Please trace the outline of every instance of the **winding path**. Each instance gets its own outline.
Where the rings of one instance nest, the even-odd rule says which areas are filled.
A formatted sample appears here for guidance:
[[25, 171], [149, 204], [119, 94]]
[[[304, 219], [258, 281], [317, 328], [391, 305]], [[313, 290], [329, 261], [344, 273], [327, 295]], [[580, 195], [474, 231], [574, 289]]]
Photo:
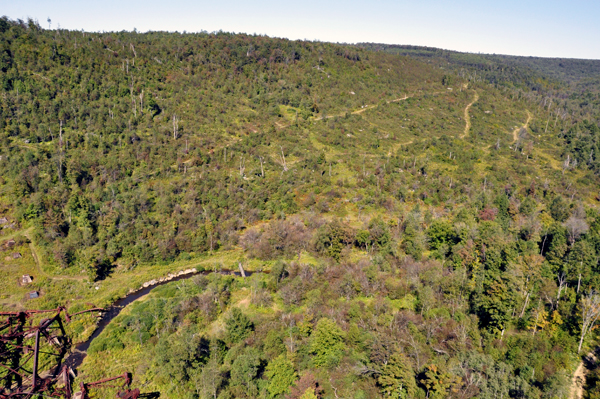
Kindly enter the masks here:
[[[569, 399], [582, 399], [584, 392], [584, 388], [586, 381], [586, 374], [590, 371], [590, 367], [594, 367], [592, 366], [597, 362], [596, 353], [592, 351], [583, 357], [572, 377], [570, 390]], [[600, 350], [596, 347], [596, 351]]]
[[525, 131], [528, 127], [528, 125], [532, 118], [532, 114], [527, 110], [526, 111], [528, 116], [526, 121], [524, 125], [520, 127], [515, 128], [512, 133], [513, 137], [513, 143], [517, 141], [518, 139], [518, 133], [523, 129], [525, 129]]
[[33, 258], [36, 264], [39, 274], [40, 275], [49, 279], [54, 280], [83, 280], [87, 278], [86, 276], [64, 276], [66, 275], [58, 276], [51, 276], [45, 272], [42, 266], [42, 258], [34, 242], [32, 237], [33, 227], [29, 228], [15, 233], [15, 235], [22, 235], [26, 237], [29, 241], [29, 247]]
[[584, 393], [583, 387], [585, 383], [585, 371], [584, 362], [582, 361], [579, 365], [572, 377], [572, 382], [570, 390], [570, 399], [581, 399], [583, 396], [583, 391]]
[[467, 105], [464, 111], [464, 119], [465, 117], [466, 124], [463, 135], [460, 136], [461, 139], [467, 136], [468, 133], [471, 127], [471, 121], [469, 113], [469, 110], [473, 104], [477, 101], [478, 101], [479, 97], [478, 93], [475, 91], [474, 99]]
[[[364, 107], [354, 111], [350, 112], [351, 114], [355, 115], [360, 114], [367, 110], [374, 108], [378, 105], [377, 104], [374, 104], [370, 105], [365, 105]], [[346, 115], [346, 113], [341, 114], [331, 115], [324, 117], [322, 116], [320, 117], [312, 119], [315, 121], [337, 117], [341, 117]], [[407, 99], [413, 97], [411, 96], [406, 95], [403, 97], [386, 101], [387, 104], [393, 103], [406, 100]], [[288, 125], [282, 127], [287, 127], [290, 125]]]

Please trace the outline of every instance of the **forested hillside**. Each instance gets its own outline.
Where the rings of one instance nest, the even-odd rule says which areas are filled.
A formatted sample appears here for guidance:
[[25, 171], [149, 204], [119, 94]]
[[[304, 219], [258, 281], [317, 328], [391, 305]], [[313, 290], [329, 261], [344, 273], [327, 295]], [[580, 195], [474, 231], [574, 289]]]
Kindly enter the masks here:
[[[423, 49], [396, 51], [376, 45], [343, 45], [224, 33], [109, 32], [103, 33], [41, 29], [37, 22], [0, 19], [0, 218], [1, 228], [0, 309], [66, 306], [73, 312], [91, 303], [104, 306], [146, 281], [189, 266], [208, 271], [243, 268], [256, 273], [244, 278], [214, 273], [167, 284], [126, 308], [92, 344], [79, 376], [87, 380], [132, 370], [135, 385], [169, 398], [568, 398], [575, 386], [571, 378], [581, 359], [598, 345], [595, 322], [600, 309], [600, 188], [600, 98], [596, 63], [586, 63], [574, 74], [549, 73], [559, 67], [507, 57], [485, 57]], [[68, 327], [76, 342], [89, 336], [95, 323], [91, 316]], [[589, 373], [584, 396], [598, 399], [597, 374]], [[24, 288], [11, 282], [26, 272], [34, 275], [34, 283]], [[26, 292], [38, 289], [41, 298], [25, 301]], [[563, 60], [570, 72], [575, 61]]]
[[553, 58], [510, 56], [510, 55], [463, 53], [453, 51], [427, 47], [403, 45], [392, 45], [373, 43], [359, 43], [356, 47], [377, 51], [382, 51], [394, 54], [408, 56], [437, 63], [452, 69], [463, 68], [473, 72], [477, 71], [491, 79], [509, 81], [514, 84], [526, 82], [530, 84], [541, 83], [545, 81], [561, 85], [575, 83], [593, 77], [598, 78], [600, 74], [600, 60]]

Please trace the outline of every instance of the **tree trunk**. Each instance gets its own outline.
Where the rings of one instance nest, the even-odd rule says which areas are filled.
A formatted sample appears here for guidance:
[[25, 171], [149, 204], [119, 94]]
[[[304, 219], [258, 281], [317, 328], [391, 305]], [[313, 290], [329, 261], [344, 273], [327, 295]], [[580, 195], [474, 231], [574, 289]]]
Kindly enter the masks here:
[[578, 349], [578, 353], [580, 353], [583, 341], [585, 334], [585, 333], [582, 329], [582, 331], [579, 343]]
[[527, 307], [530, 295], [530, 293], [528, 292], [521, 312], [519, 317], [522, 318], [524, 314], [526, 307]]

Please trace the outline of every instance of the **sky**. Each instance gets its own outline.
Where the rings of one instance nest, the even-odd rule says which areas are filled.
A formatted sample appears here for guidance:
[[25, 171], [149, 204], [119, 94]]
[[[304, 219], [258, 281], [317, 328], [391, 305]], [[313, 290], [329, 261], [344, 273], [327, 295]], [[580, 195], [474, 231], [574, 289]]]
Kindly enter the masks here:
[[287, 38], [349, 43], [370, 42], [427, 46], [476, 53], [550, 57], [600, 59], [600, 0], [578, 0], [501, 0], [416, 0], [326, 1], [308, 0], [293, 2], [266, 0], [253, 1], [231, 0], [213, 1], [169, 0], [98, 0], [94, 1], [78, 0], [0, 0], [0, 15], [5, 15], [12, 19], [34, 18], [43, 27], [97, 31], [137, 30], [143, 32], [149, 31], [210, 32], [221, 30], [229, 32], [256, 34]]

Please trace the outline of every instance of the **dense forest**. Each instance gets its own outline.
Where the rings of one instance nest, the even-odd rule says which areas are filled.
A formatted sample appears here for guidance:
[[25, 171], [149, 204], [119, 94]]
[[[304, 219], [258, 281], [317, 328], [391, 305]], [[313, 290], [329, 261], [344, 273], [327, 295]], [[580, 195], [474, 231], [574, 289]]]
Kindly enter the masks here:
[[[136, 385], [169, 398], [570, 398], [574, 371], [599, 342], [596, 322], [600, 314], [600, 61], [562, 60], [467, 54], [424, 48], [370, 44], [346, 45], [227, 33], [93, 32], [42, 29], [35, 21], [12, 20], [0, 18], [0, 251], [0, 309], [66, 306], [74, 313], [90, 302], [105, 306], [142, 282], [188, 266], [211, 271], [244, 268], [255, 273], [245, 278], [213, 273], [163, 285], [124, 310], [93, 343], [79, 373], [83, 379], [131, 371]], [[600, 374], [590, 366], [583, 390], [585, 399], [600, 399]], [[88, 337], [95, 326], [91, 316], [68, 327], [75, 341]], [[26, 272], [36, 277], [29, 287], [20, 287], [12, 282]], [[42, 294], [36, 301], [23, 299], [34, 288]]]

